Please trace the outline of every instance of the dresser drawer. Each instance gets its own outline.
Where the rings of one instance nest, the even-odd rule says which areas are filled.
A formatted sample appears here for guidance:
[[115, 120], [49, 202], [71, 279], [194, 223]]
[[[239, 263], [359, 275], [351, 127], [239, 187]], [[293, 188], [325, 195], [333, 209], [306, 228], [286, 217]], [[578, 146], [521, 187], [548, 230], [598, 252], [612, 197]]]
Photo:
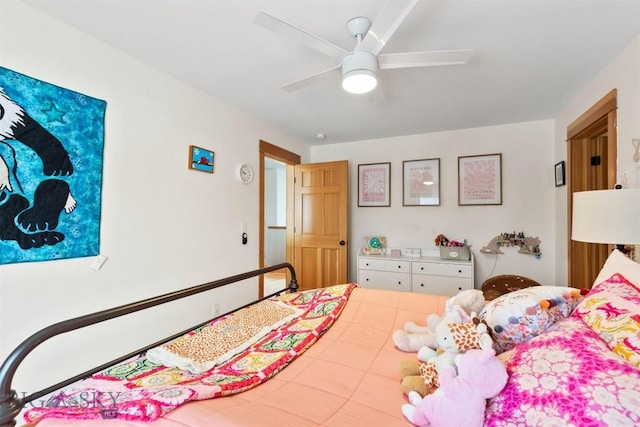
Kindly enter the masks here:
[[412, 264], [412, 274], [423, 274], [439, 276], [459, 277], [468, 278], [473, 277], [472, 272], [472, 265], [449, 263], [414, 262]]
[[367, 270], [359, 270], [358, 275], [358, 284], [363, 287], [368, 288], [393, 290], [411, 292], [411, 274], [390, 272]]
[[358, 268], [361, 270], [371, 270], [393, 272], [410, 273], [411, 269], [410, 267], [411, 265], [410, 261], [402, 260], [386, 259], [364, 258], [359, 258], [358, 263]]
[[473, 282], [467, 278], [460, 278], [444, 276], [436, 276], [413, 274], [412, 277], [412, 292], [438, 295], [453, 296], [464, 290], [473, 289]]

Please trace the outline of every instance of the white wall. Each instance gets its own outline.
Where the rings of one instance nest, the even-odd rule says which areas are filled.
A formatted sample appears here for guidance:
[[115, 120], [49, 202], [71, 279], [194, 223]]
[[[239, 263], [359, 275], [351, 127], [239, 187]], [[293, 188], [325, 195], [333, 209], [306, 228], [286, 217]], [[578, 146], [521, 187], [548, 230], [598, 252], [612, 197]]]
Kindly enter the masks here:
[[[626, 188], [640, 188], [640, 164], [633, 161], [634, 150], [631, 139], [640, 138], [640, 36], [629, 44], [600, 74], [563, 108], [555, 119], [555, 144], [554, 155], [556, 163], [567, 158], [566, 135], [567, 126], [614, 88], [617, 89], [618, 108], [617, 113], [617, 137], [618, 155], [617, 160], [618, 182]], [[556, 259], [556, 277], [566, 279], [568, 275], [567, 241], [567, 187], [565, 186], [555, 193], [555, 210], [554, 221], [556, 225]], [[640, 257], [640, 247], [635, 252]]]
[[[89, 269], [93, 258], [84, 258], [0, 266], [0, 361], [29, 334], [54, 322], [258, 268], [258, 247], [259, 182], [243, 186], [237, 178], [237, 167], [244, 161], [259, 169], [259, 140], [263, 139], [301, 155], [304, 161], [309, 159], [309, 149], [286, 135], [193, 89], [14, 0], [2, 0], [0, 17], [0, 65], [33, 77], [107, 101], [100, 250], [110, 258], [99, 272]], [[224, 312], [257, 297], [257, 280], [250, 280], [229, 290], [215, 290], [213, 296], [198, 296], [177, 304], [179, 309], [154, 309], [146, 316], [134, 315], [134, 322], [117, 322], [118, 326], [100, 327], [66, 338], [52, 340], [31, 355], [16, 376], [16, 390], [27, 392], [64, 378], [167, 335], [187, 328], [210, 317], [214, 300], [219, 301]], [[189, 143], [216, 151], [216, 171], [212, 175], [187, 169]], [[248, 222], [249, 244], [241, 245], [240, 221]], [[42, 366], [56, 364], [56, 376]], [[64, 356], [60, 354], [65, 347], [78, 349]], [[153, 152], [153, 162], [144, 161]]]
[[282, 227], [286, 227], [286, 169], [282, 167], [283, 168], [265, 169], [264, 174], [264, 215], [265, 219], [264, 226], [264, 262], [267, 266], [276, 264], [286, 262], [286, 228], [274, 228], [274, 226]]
[[[545, 284], [566, 285], [556, 281], [554, 274], [555, 264], [554, 195], [556, 191], [553, 173], [553, 120], [498, 126], [311, 147], [311, 158], [314, 163], [345, 159], [349, 161], [349, 246], [350, 280], [355, 281], [357, 276], [356, 256], [364, 235], [386, 235], [389, 246], [398, 248], [415, 247], [422, 248], [433, 247], [434, 238], [441, 233], [451, 237], [465, 237], [471, 245], [476, 259], [475, 284], [478, 288], [487, 277], [500, 274], [521, 274]], [[457, 156], [502, 153], [503, 202], [501, 206], [457, 206]], [[441, 206], [402, 207], [402, 161], [440, 157], [441, 181]], [[391, 162], [391, 207], [357, 207], [357, 164]], [[540, 238], [542, 257], [538, 260], [530, 255], [517, 254], [518, 248], [504, 248], [504, 255], [489, 255], [480, 253], [479, 249], [500, 233], [516, 230]]]

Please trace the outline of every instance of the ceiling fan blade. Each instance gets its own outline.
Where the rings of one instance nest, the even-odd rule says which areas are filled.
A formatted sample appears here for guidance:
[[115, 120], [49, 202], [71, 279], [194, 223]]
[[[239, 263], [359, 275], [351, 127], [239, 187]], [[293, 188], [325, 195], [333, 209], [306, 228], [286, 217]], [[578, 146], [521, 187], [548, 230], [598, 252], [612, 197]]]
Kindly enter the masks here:
[[380, 52], [407, 16], [418, 2], [418, 0], [388, 0], [385, 4], [374, 21], [363, 41], [355, 49], [360, 50], [368, 51], [376, 55]]
[[281, 87], [282, 90], [289, 92], [293, 92], [302, 89], [326, 79], [340, 74], [340, 65], [337, 66], [299, 80], [291, 83], [285, 86]]
[[349, 52], [342, 48], [328, 41], [286, 22], [263, 11], [259, 11], [255, 17], [253, 23], [263, 28], [273, 32], [283, 37], [288, 38], [329, 56], [340, 60]]
[[450, 50], [446, 51], [435, 51], [413, 52], [389, 54], [383, 54], [378, 56], [378, 69], [388, 69], [433, 66], [464, 64], [469, 60], [473, 53], [473, 50]]

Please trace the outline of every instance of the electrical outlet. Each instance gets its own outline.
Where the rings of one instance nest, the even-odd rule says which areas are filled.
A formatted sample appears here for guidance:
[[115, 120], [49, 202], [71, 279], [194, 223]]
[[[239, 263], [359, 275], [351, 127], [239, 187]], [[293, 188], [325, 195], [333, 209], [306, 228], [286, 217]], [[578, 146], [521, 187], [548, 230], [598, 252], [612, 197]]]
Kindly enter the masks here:
[[212, 312], [213, 316], [217, 316], [220, 315], [221, 310], [219, 302], [214, 302], [213, 306], [212, 307]]

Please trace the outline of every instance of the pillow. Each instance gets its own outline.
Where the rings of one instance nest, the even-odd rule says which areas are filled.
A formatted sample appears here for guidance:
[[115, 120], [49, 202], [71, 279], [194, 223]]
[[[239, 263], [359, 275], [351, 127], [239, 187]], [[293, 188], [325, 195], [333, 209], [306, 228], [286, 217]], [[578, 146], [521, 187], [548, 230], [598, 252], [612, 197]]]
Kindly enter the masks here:
[[640, 368], [640, 290], [620, 274], [615, 274], [607, 280], [595, 286], [592, 290], [579, 305], [575, 311], [574, 316], [582, 319], [593, 331], [597, 333], [612, 351], [635, 366]]
[[623, 276], [630, 282], [640, 288], [640, 264], [627, 257], [621, 252], [617, 250], [613, 250], [606, 261], [594, 282], [593, 287], [607, 280], [612, 276], [617, 273], [621, 274]]
[[536, 286], [508, 293], [489, 302], [482, 310], [479, 315], [480, 319], [493, 329], [493, 336], [496, 352], [500, 353], [507, 350], [540, 334], [556, 321], [569, 317], [588, 291], [573, 288], [557, 286]]
[[544, 333], [501, 354], [499, 358], [505, 362], [509, 376], [508, 383], [500, 394], [488, 402], [484, 426], [558, 426], [623, 427], [640, 426], [640, 370], [615, 355], [589, 327], [575, 316], [555, 323]]

